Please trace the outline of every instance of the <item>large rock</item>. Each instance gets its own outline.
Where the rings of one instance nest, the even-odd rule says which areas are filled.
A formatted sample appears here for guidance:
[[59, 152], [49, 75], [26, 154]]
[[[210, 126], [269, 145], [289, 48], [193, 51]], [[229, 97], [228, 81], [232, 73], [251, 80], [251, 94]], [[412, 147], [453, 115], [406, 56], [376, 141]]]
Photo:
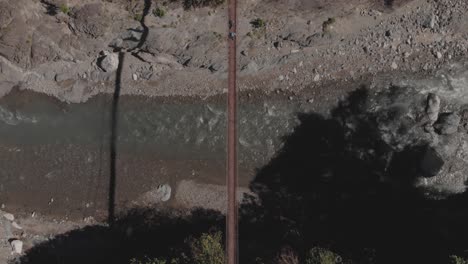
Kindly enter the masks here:
[[10, 24], [13, 18], [12, 12], [13, 14], [13, 8], [6, 2], [0, 2], [0, 30]]
[[74, 19], [74, 24], [73, 26], [75, 30], [88, 36], [93, 38], [97, 38], [103, 36], [109, 26], [109, 20], [102, 10], [102, 4], [94, 3], [96, 4], [87, 4], [77, 10], [72, 12], [72, 15]]
[[10, 242], [12, 249], [13, 253], [17, 254], [21, 254], [23, 250], [23, 242], [20, 240], [15, 239]]
[[428, 117], [430, 124], [433, 124], [437, 121], [440, 109], [440, 99], [436, 94], [430, 93], [427, 98], [426, 113]]
[[163, 184], [154, 189], [144, 193], [142, 197], [144, 202], [148, 204], [153, 204], [163, 202], [170, 200], [172, 192], [171, 186], [167, 184]]
[[457, 114], [453, 113], [445, 113], [440, 115], [437, 121], [434, 125], [434, 129], [435, 128], [437, 133], [444, 135], [447, 135], [455, 133], [458, 131], [458, 127], [460, 123], [461, 119]]
[[100, 68], [107, 72], [112, 72], [116, 70], [117, 70], [119, 63], [119, 59], [118, 54], [114, 53], [109, 53], [111, 54], [106, 53], [107, 55], [100, 59], [100, 62], [98, 63]]
[[14, 221], [15, 219], [14, 215], [10, 213], [4, 213], [3, 215], [5, 219], [6, 219], [10, 221]]
[[114, 48], [125, 49], [133, 49], [137, 47], [141, 39], [143, 33], [143, 29], [140, 27], [136, 28], [132, 28], [128, 29], [110, 42], [109, 46]]

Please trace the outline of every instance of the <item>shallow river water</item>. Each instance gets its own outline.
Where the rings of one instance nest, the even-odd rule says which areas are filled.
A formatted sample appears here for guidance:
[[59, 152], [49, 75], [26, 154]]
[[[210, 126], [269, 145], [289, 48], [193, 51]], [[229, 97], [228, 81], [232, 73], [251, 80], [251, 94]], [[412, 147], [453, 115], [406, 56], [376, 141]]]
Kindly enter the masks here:
[[[71, 214], [81, 212], [86, 215], [106, 208], [109, 188], [112, 95], [101, 95], [81, 104], [68, 104], [44, 95], [26, 91], [15, 91], [0, 100], [0, 201], [8, 206], [18, 206], [27, 210], [37, 210], [47, 213]], [[116, 198], [119, 204], [129, 202], [142, 193], [161, 184], [169, 183], [173, 186], [180, 180], [192, 179], [204, 183], [223, 184], [225, 180], [225, 138], [226, 120], [224, 100], [205, 101], [170, 99], [164, 100], [133, 96], [122, 96], [119, 100], [116, 122]], [[297, 122], [296, 116], [298, 112], [306, 111], [307, 105], [285, 100], [256, 101], [255, 103], [243, 102], [239, 108], [239, 136], [240, 184], [246, 186], [255, 174], [256, 169], [267, 163], [281, 144], [281, 137], [291, 132]]]

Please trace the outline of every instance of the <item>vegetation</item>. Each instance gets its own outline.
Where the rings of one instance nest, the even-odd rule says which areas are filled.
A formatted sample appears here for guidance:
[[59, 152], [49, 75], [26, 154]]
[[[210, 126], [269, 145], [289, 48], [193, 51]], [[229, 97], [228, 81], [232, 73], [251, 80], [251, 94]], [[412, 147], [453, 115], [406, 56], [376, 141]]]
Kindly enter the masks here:
[[468, 264], [468, 260], [464, 258], [454, 255], [453, 255], [451, 256], [450, 257], [450, 264]]
[[318, 247], [313, 247], [309, 252], [308, 256], [306, 260], [306, 264], [334, 264], [343, 263], [342, 260], [341, 256], [327, 249], [322, 248]]
[[202, 234], [200, 238], [196, 239], [191, 242], [191, 248], [193, 259], [195, 264], [225, 264], [225, 256], [224, 247], [222, 243], [222, 237], [221, 232], [217, 232], [213, 234]]
[[158, 7], [153, 10], [153, 14], [157, 17], [160, 17], [161, 18], [165, 16], [166, 12], [165, 10], [159, 7]]
[[143, 19], [143, 15], [141, 14], [135, 14], [133, 18], [135, 19], [133, 20], [140, 21]]
[[257, 18], [253, 20], [249, 23], [251, 24], [253, 28], [257, 29], [266, 27], [266, 23], [263, 19], [259, 18]]
[[253, 29], [253, 30], [247, 33], [247, 36], [254, 38], [252, 37], [260, 38], [264, 37], [266, 34], [266, 23], [263, 19], [259, 18], [253, 20], [249, 23], [252, 25]]
[[133, 259], [130, 260], [130, 264], [173, 264], [171, 263], [167, 263], [167, 261], [155, 258], [155, 259], [146, 258], [145, 260], [141, 260]]
[[[183, 254], [181, 257], [175, 258], [171, 258], [167, 260], [163, 258], [150, 258], [146, 257], [144, 260], [134, 259], [130, 259], [130, 264], [199, 264], [225, 264], [225, 257], [224, 246], [222, 242], [222, 235], [220, 231], [215, 233], [206, 233], [202, 234], [199, 238], [189, 240], [190, 251], [187, 255]], [[191, 257], [187, 257], [188, 254]]]
[[218, 39], [222, 39], [222, 37], [223, 37], [221, 33], [217, 32], [213, 32], [214, 36]]
[[70, 11], [70, 9], [67, 5], [63, 4], [59, 7], [59, 8], [61, 12], [68, 15]]
[[300, 264], [299, 258], [297, 254], [291, 249], [287, 248], [289, 249], [282, 250], [281, 254], [277, 257], [276, 263], [279, 264]]

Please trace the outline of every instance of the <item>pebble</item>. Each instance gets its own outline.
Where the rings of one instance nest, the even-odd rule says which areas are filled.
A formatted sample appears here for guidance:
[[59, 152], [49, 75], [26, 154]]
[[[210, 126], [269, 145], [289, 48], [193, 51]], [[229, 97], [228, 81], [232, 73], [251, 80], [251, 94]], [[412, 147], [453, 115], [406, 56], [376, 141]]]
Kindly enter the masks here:
[[436, 21], [436, 17], [433, 13], [430, 20], [429, 27], [432, 29], [434, 29]]
[[137, 81], [138, 77], [137, 74], [133, 73], [132, 75], [132, 79], [135, 81]]
[[453, 113], [445, 113], [440, 115], [437, 121], [434, 125], [435, 131], [439, 134], [445, 135], [449, 135], [457, 132], [461, 119], [457, 114]]
[[282, 75], [280, 75], [279, 78], [280, 81], [283, 81], [284, 80], [284, 76]]
[[318, 82], [320, 79], [320, 74], [316, 74], [313, 80], [316, 82]]
[[439, 60], [440, 59], [442, 58], [442, 54], [440, 52], [436, 52], [436, 56]]
[[391, 68], [395, 70], [399, 67], [398, 66], [396, 62], [392, 62], [391, 67]]
[[9, 220], [10, 221], [14, 221], [15, 218], [13, 214], [9, 213], [4, 213], [3, 215], [5, 219]]

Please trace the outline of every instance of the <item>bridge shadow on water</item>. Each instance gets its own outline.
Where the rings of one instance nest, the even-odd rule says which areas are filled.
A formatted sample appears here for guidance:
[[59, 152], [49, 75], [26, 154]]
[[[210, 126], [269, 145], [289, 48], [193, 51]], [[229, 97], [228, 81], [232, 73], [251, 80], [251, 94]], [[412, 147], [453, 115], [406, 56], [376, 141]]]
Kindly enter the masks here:
[[[256, 197], [246, 197], [240, 209], [240, 263], [273, 263], [276, 256], [285, 247], [293, 249], [303, 260], [307, 251], [314, 246], [329, 248], [355, 263], [448, 263], [448, 256], [453, 253], [462, 254], [468, 242], [466, 196], [461, 195], [439, 201], [424, 199], [419, 190], [412, 187], [419, 168], [423, 146], [409, 147], [397, 153], [381, 139], [377, 130], [378, 117], [367, 111], [368, 91], [363, 88], [353, 92], [334, 109], [330, 117], [325, 117], [312, 112], [299, 114], [300, 123], [291, 134], [285, 137], [283, 147], [267, 165], [259, 169], [250, 187]], [[22, 263], [129, 263], [129, 259], [142, 256], [159, 257], [179, 256], [186, 248], [185, 239], [213, 229], [224, 230], [224, 217], [216, 212], [199, 209], [185, 215], [172, 210], [136, 209], [117, 217], [112, 226], [92, 226], [66, 233], [32, 248], [21, 259]]]

